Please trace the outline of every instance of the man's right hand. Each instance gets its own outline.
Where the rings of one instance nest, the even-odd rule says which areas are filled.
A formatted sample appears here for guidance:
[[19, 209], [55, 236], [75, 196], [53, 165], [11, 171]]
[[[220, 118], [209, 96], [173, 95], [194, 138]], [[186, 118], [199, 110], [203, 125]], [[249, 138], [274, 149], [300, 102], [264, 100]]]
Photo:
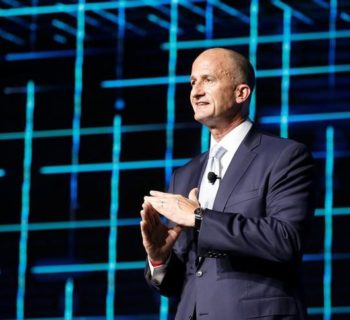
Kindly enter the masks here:
[[178, 238], [182, 230], [182, 227], [177, 225], [172, 228], [170, 228], [162, 223], [159, 217], [158, 213], [152, 206], [149, 202], [144, 202], [142, 206], [143, 210], [140, 212], [142, 220], [140, 223], [143, 242], [143, 245], [147, 253], [150, 260], [155, 263], [160, 264], [165, 263], [171, 252], [172, 247]]

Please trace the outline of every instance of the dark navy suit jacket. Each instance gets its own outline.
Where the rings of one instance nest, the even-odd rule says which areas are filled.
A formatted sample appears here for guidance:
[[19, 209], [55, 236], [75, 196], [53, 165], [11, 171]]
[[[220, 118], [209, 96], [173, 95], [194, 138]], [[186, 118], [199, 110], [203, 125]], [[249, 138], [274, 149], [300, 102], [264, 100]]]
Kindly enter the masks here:
[[[314, 209], [312, 181], [313, 169], [311, 157], [305, 146], [292, 140], [266, 135], [259, 132], [253, 126], [236, 152], [221, 182], [212, 210], [206, 210], [199, 233], [192, 228], [185, 229], [176, 243], [164, 279], [160, 285], [152, 281], [148, 267], [146, 267], [146, 280], [165, 296], [178, 296], [180, 300], [177, 310], [176, 320], [191, 319], [195, 308], [197, 319], [205, 320], [280, 319], [304, 320], [306, 316], [302, 300], [299, 271], [304, 241]], [[174, 172], [169, 192], [186, 196], [192, 188], [199, 186], [208, 158], [208, 153], [204, 153]]]

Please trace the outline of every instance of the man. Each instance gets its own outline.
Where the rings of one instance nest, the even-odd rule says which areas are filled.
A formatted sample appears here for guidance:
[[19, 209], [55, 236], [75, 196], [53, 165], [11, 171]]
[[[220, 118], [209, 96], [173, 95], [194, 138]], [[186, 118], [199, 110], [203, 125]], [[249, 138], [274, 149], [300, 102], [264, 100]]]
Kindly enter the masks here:
[[[261, 318], [265, 320], [280, 319], [306, 319], [305, 310], [302, 301], [299, 272], [304, 240], [313, 213], [312, 180], [312, 160], [304, 145], [291, 140], [260, 134], [248, 119], [248, 107], [255, 80], [253, 68], [243, 56], [231, 50], [215, 48], [202, 52], [193, 63], [191, 77], [191, 101], [195, 119], [209, 128], [211, 133], [211, 144], [210, 151], [194, 158], [191, 162], [174, 172], [169, 193], [153, 191], [145, 199], [141, 213], [141, 229], [143, 244], [148, 255], [148, 261], [145, 274], [147, 281], [163, 295], [181, 297], [175, 319], [236, 320]], [[171, 220], [171, 226], [165, 226], [159, 218], [159, 214]]]

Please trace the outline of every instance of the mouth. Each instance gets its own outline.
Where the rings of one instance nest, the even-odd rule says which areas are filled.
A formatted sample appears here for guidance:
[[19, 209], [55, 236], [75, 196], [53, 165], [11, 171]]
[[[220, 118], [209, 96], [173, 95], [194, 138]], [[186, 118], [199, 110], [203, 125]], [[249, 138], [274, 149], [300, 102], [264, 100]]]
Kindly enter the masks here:
[[210, 104], [208, 103], [210, 102], [202, 101], [197, 101], [199, 102], [195, 102], [195, 106], [199, 108], [205, 107]]

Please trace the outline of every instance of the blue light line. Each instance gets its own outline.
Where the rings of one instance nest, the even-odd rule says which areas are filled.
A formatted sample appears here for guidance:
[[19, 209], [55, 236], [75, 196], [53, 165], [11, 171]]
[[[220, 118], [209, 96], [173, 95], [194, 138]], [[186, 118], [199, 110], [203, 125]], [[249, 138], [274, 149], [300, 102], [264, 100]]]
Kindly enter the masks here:
[[213, 5], [208, 1], [206, 5], [205, 16], [205, 26], [206, 30], [205, 34], [206, 36], [206, 40], [214, 38], [213, 37], [214, 19]]
[[169, 305], [168, 298], [164, 297], [165, 296], [160, 296], [160, 315], [159, 319], [162, 320], [167, 320], [168, 318], [169, 309]]
[[206, 12], [201, 8], [195, 5], [187, 0], [179, 0], [179, 4], [192, 12], [200, 16], [205, 16]]
[[[170, 7], [170, 15], [169, 42], [171, 45], [171, 49], [169, 50], [168, 73], [169, 81], [167, 93], [167, 117], [166, 140], [165, 165], [165, 186], [169, 185], [174, 165], [173, 153], [174, 139], [175, 115], [175, 103], [176, 81], [175, 82], [176, 75], [177, 53], [177, 48], [178, 18], [178, 0], [172, 0]], [[161, 298], [160, 311], [159, 318], [162, 320], [168, 318], [168, 305], [169, 303], [168, 298]]]
[[[101, 24], [99, 20], [96, 19], [91, 17], [92, 16], [85, 16], [85, 21], [86, 25], [89, 25], [101, 30], [103, 30], [105, 32], [111, 32], [111, 29], [109, 28], [107, 28]], [[73, 17], [76, 17], [76, 13], [71, 12], [67, 14], [71, 16]], [[75, 37], [75, 34], [74, 35]]]
[[0, 37], [2, 37], [4, 39], [17, 45], [19, 45], [21, 46], [25, 44], [25, 41], [21, 38], [17, 36], [2, 29], [0, 29]]
[[[124, 315], [118, 315], [118, 320], [154, 320], [154, 315], [146, 314], [137, 314], [139, 315], [134, 315], [130, 316], [128, 315], [122, 316]], [[337, 307], [333, 307], [332, 309], [332, 313], [335, 314], [350, 314], [350, 306], [339, 306]], [[106, 316], [101, 316], [95, 315], [97, 316], [90, 316], [74, 317], [75, 320], [104, 320]], [[323, 312], [323, 308], [321, 307], [311, 307], [307, 309], [307, 311], [309, 315], [315, 315], [322, 314]], [[55, 317], [44, 317], [46, 318], [40, 317], [42, 318], [28, 318], [25, 320], [62, 320], [62, 317], [59, 318]]]
[[[301, 76], [305, 75], [322, 74], [326, 74], [330, 72], [330, 68], [328, 64], [327, 66], [316, 66], [308, 67], [290, 68], [289, 71], [289, 75], [292, 76]], [[284, 72], [280, 69], [269, 69], [267, 70], [258, 70], [257, 73], [257, 78], [276, 77], [281, 76]], [[350, 70], [350, 65], [348, 64], [345, 64], [341, 65], [336, 65], [332, 66], [332, 72], [349, 72]]]
[[112, 267], [115, 271], [122, 270], [137, 270], [144, 269], [145, 265], [145, 261], [133, 261], [129, 262], [116, 262], [113, 266], [108, 263], [103, 263], [81, 264], [62, 265], [58, 265], [36, 266], [31, 268], [31, 273], [36, 274], [50, 274], [71, 273], [94, 272], [104, 272], [110, 270]]
[[12, 21], [22, 27], [26, 29], [30, 30], [30, 27], [32, 26], [28, 25], [28, 24], [24, 19], [17, 17], [7, 17], [8, 20]]
[[[139, 226], [140, 218], [129, 218], [127, 219], [120, 219], [115, 223], [113, 223], [109, 220], [93, 220], [71, 221], [45, 222], [28, 223], [28, 231], [40, 231], [57, 230], [78, 229], [91, 228], [122, 227]], [[0, 233], [13, 232], [19, 232], [21, 229], [21, 224], [9, 224], [7, 225], [0, 225]]]
[[[11, 53], [5, 55], [5, 61], [13, 61], [34, 60], [48, 59], [61, 58], [67, 58], [72, 57], [76, 55], [76, 50], [54, 50], [50, 51], [25, 52]], [[90, 49], [86, 49], [84, 53], [86, 55], [93, 55], [97, 54], [110, 53], [115, 52], [108, 48], [92, 48]]]
[[[350, 306], [339, 306], [337, 307], [332, 307], [331, 309], [331, 313], [334, 314], [350, 314]], [[322, 307], [311, 307], [307, 309], [308, 314], [311, 315], [322, 315], [324, 312], [324, 308]]]
[[[111, 225], [116, 224], [118, 220], [119, 200], [119, 167], [121, 144], [121, 120], [120, 116], [115, 116], [113, 128], [114, 128], [113, 141], [113, 152], [111, 180], [110, 209], [110, 217]], [[106, 307], [106, 318], [110, 320], [114, 319], [114, 310], [115, 288], [115, 266], [117, 262], [117, 244], [118, 228], [111, 226], [109, 233], [109, 247], [108, 277], [107, 284]]]
[[154, 14], [149, 14], [148, 16], [147, 14], [147, 19], [157, 25], [167, 30], [170, 28], [170, 23], [167, 21], [161, 18]]
[[167, 113], [166, 136], [165, 166], [165, 184], [167, 187], [170, 182], [171, 177], [174, 164], [173, 163], [174, 127], [175, 129], [175, 103], [176, 81], [177, 48], [176, 45], [177, 40], [178, 24], [178, 0], [172, 0], [170, 10], [171, 10], [170, 15], [169, 42], [172, 44], [169, 52], [168, 71], [168, 78], [167, 101]]
[[[336, 208], [332, 208], [332, 214], [333, 216], [344, 215], [350, 215], [350, 207], [334, 207]], [[317, 208], [315, 212], [315, 216], [325, 216], [326, 214], [326, 209], [321, 208]]]
[[[80, 131], [81, 113], [82, 103], [83, 75], [84, 49], [85, 25], [85, 13], [84, 8], [85, 4], [85, 0], [79, 0], [79, 9], [77, 13], [76, 43], [75, 75], [74, 102], [74, 111], [72, 125], [72, 154], [71, 158], [72, 166], [78, 165], [79, 161], [80, 139]], [[70, 179], [70, 210], [73, 220], [75, 215], [75, 211], [78, 206], [78, 172], [72, 171]]]
[[239, 11], [224, 3], [218, 0], [208, 0], [211, 4], [216, 6], [219, 9], [223, 11], [223, 12], [239, 19], [243, 22], [247, 24], [251, 23], [249, 17]]
[[4, 177], [6, 175], [6, 171], [4, 169], [0, 169], [0, 177]]
[[[166, 124], [156, 123], [151, 124], [131, 125], [126, 125], [122, 127], [122, 133], [148, 132], [153, 131], [161, 131], [166, 129]], [[39, 130], [33, 132], [33, 138], [41, 138], [62, 137], [71, 136], [73, 133], [72, 129], [58, 129], [56, 130]], [[85, 128], [80, 128], [80, 136], [87, 135], [98, 135], [113, 134], [113, 127], [90, 127]], [[0, 140], [13, 140], [24, 139], [24, 132], [10, 132], [6, 133], [0, 133]], [[198, 124], [191, 122], [187, 123], [175, 123], [175, 129], [190, 129], [199, 128]]]
[[281, 137], [288, 138], [288, 127], [289, 105], [289, 98], [290, 76], [290, 66], [291, 36], [291, 23], [292, 13], [291, 9], [288, 7], [284, 9], [283, 16], [283, 34], [284, 34], [282, 46], [282, 68], [281, 91], [281, 106], [280, 133]]
[[[40, 172], [42, 174], [65, 174], [75, 172], [79, 173], [86, 172], [84, 173], [91, 172], [111, 171], [113, 167], [113, 163], [97, 163], [93, 164], [66, 165], [50, 166], [45, 166], [41, 167]], [[119, 170], [132, 170], [145, 169], [166, 168], [170, 164], [165, 160], [146, 160], [142, 161], [137, 161], [121, 162], [118, 164]], [[190, 158], [181, 158], [179, 159], [172, 159], [172, 166], [175, 167], [182, 166], [192, 159]]]
[[62, 44], [66, 44], [67, 42], [67, 38], [62, 35], [58, 34], [55, 34], [53, 37], [54, 41], [56, 41], [58, 43]]
[[[334, 152], [334, 157], [337, 158], [350, 158], [350, 150], [338, 150]], [[312, 154], [314, 159], [322, 159], [326, 158], [326, 152], [324, 151], [313, 151]]]
[[6, 4], [13, 7], [18, 7], [22, 4], [21, 3], [15, 0], [2, 0], [2, 3]]
[[[211, 2], [207, 1], [205, 16], [206, 20], [206, 38], [208, 39], [212, 38], [213, 34], [214, 21], [213, 10], [213, 6]], [[201, 152], [205, 152], [209, 150], [210, 140], [210, 135], [209, 130], [206, 126], [202, 126], [201, 129]]]
[[[125, 8], [126, 7], [122, 6], [118, 9], [117, 22], [118, 26], [117, 43], [117, 54], [116, 59], [117, 57], [116, 66], [116, 78], [119, 79], [123, 77], [124, 54], [124, 45], [125, 31], [126, 25]], [[125, 0], [119, 0], [124, 4], [125, 4]], [[122, 98], [118, 98], [121, 100], [122, 102]]]
[[[60, 4], [62, 3], [49, 6], [24, 7], [5, 9], [0, 9], [0, 17], [20, 16], [24, 16], [52, 14], [66, 13], [75, 12], [79, 11], [79, 4]], [[102, 10], [117, 9], [123, 6], [126, 8], [135, 8], [149, 6], [157, 6], [169, 4], [169, 0], [149, 0], [145, 1], [141, 0], [129, 0], [123, 5], [116, 1], [108, 2], [109, 1], [101, 2], [94, 2], [86, 4], [83, 10], [86, 11], [95, 11]]]
[[70, 278], [66, 281], [65, 290], [65, 305], [64, 320], [72, 320], [73, 318], [73, 297], [74, 283], [72, 279]]
[[[153, 77], [151, 78], [136, 78], [132, 79], [110, 80], [106, 80], [101, 82], [101, 87], [106, 88], [120, 88], [127, 87], [144, 86], [163, 85], [167, 85], [170, 81], [168, 77]], [[331, 71], [329, 65], [323, 66], [301, 67], [293, 68], [289, 68], [288, 71], [289, 76], [299, 76], [319, 74], [326, 74], [330, 72], [349, 72], [350, 70], [350, 64], [343, 64], [341, 65], [334, 65]], [[283, 76], [283, 69], [267, 69], [265, 70], [256, 70], [256, 77], [259, 78], [280, 77]], [[175, 76], [173, 81], [178, 84], [185, 83], [185, 84], [189, 83], [189, 75], [180, 75], [179, 76]]]
[[[249, 60], [256, 71], [256, 65], [258, 41], [258, 24], [259, 4], [259, 0], [253, 0], [251, 1], [250, 10], [250, 32], [249, 55]], [[255, 120], [256, 108], [256, 89], [251, 96], [249, 111], [249, 118], [253, 121]]]
[[[30, 48], [32, 49], [36, 46], [38, 29], [38, 25], [37, 20], [38, 22], [38, 17], [36, 16], [32, 16], [30, 20], [29, 27], [30, 33], [29, 40], [30, 44]], [[31, 0], [31, 6], [33, 6], [33, 7], [38, 5], [39, 0]], [[17, 17], [17, 19], [21, 19], [19, 18]]]
[[62, 21], [57, 19], [53, 19], [52, 22], [52, 26], [71, 35], [76, 36], [76, 29], [73, 27]]
[[329, 5], [326, 1], [322, 0], [313, 0], [314, 3], [318, 5], [322, 8], [327, 9], [329, 8]]
[[23, 178], [22, 189], [21, 227], [19, 245], [19, 255], [18, 278], [17, 300], [16, 311], [17, 319], [20, 320], [24, 319], [24, 303], [26, 284], [25, 280], [27, 265], [27, 251], [28, 231], [28, 227], [30, 208], [30, 198], [31, 176], [32, 150], [33, 115], [35, 102], [34, 93], [35, 91], [34, 82], [29, 81], [27, 85], [28, 89], [26, 111], [26, 122], [24, 144]]
[[333, 180], [334, 158], [334, 131], [333, 127], [329, 126], [326, 131], [326, 147], [327, 155], [326, 159], [325, 178], [325, 219], [324, 252], [324, 274], [323, 278], [324, 296], [324, 301], [323, 320], [331, 320], [332, 314], [332, 293], [331, 289], [332, 281], [332, 242], [333, 232], [332, 228], [333, 194]]
[[[118, 16], [107, 11], [103, 10], [97, 10], [99, 11], [94, 11], [94, 13], [113, 23], [119, 24], [118, 23]], [[137, 34], [141, 36], [145, 36], [146, 34], [147, 33], [133, 24], [129, 23], [130, 22], [125, 21], [125, 26], [128, 30], [132, 31]], [[126, 8], [124, 7], [123, 7], [124, 9]]]
[[[329, 75], [329, 85], [334, 88], [335, 82], [335, 75], [333, 70], [334, 62], [335, 64], [336, 46], [336, 39], [335, 37], [331, 37], [329, 41], [329, 45], [328, 60], [330, 70]], [[329, 30], [330, 34], [333, 34], [336, 30], [337, 11], [337, 7], [338, 5], [337, 0], [330, 0], [330, 7], [329, 26]]]
[[[138, 314], [136, 315], [118, 315], [117, 320], [153, 320], [155, 319], [155, 315], [151, 314]], [[105, 315], [101, 316], [103, 315], [88, 316], [84, 316], [78, 317], [74, 317], [74, 320], [105, 320]], [[41, 317], [39, 318], [28, 318], [25, 320], [62, 320], [62, 317]]]
[[189, 75], [175, 76], [175, 74], [173, 80], [168, 77], [163, 77], [141, 78], [128, 79], [116, 80], [106, 80], [101, 82], [101, 87], [104, 88], [120, 88], [127, 87], [142, 86], [165, 85], [169, 85], [172, 80], [176, 83], [189, 83]]
[[341, 12], [340, 14], [340, 18], [345, 21], [348, 22], [350, 22], [350, 15], [345, 12]]
[[[245, 45], [249, 45], [250, 37], [237, 37], [233, 38], [224, 38], [199, 40], [177, 41], [177, 49], [180, 50], [196, 49], [213, 47], [234, 46]], [[331, 33], [328, 31], [318, 32], [293, 33], [291, 36], [291, 41], [305, 41], [328, 40], [331, 38], [350, 38], [350, 30], [339, 30]], [[283, 42], [283, 34], [277, 35], [263, 35], [259, 36], [258, 43], [259, 44], [278, 43]], [[170, 43], [164, 43], [161, 45], [161, 49], [166, 50], [170, 49]]]
[[272, 3], [277, 7], [278, 7], [284, 11], [290, 11], [293, 16], [303, 22], [307, 24], [313, 24], [313, 20], [306, 16], [302, 13], [299, 11], [294, 9], [288, 5], [283, 2], [279, 0], [272, 0]]
[[210, 140], [210, 134], [209, 130], [206, 126], [202, 126], [201, 133], [201, 152], [205, 152], [209, 150]]
[[[124, 219], [118, 219], [117, 224], [111, 224], [110, 219], [100, 220], [90, 220], [68, 221], [46, 222], [28, 223], [28, 231], [36, 231], [59, 230], [73, 229], [96, 228], [117, 227], [122, 227], [139, 226], [139, 218], [126, 218]], [[19, 232], [21, 229], [21, 224], [10, 224], [4, 225], [0, 225], [0, 233], [13, 232]], [[350, 207], [335, 207], [332, 212], [332, 216], [343, 216], [350, 215]], [[323, 217], [325, 214], [325, 210], [322, 208], [317, 208], [315, 212], [315, 217]]]
[[[324, 254], [322, 253], [318, 253], [320, 254], [305, 254], [303, 257], [303, 261], [306, 262], [313, 262], [318, 261], [323, 262], [324, 260]], [[350, 253], [333, 253], [332, 256], [332, 261], [339, 260], [350, 260]]]
[[[298, 114], [289, 115], [288, 119], [289, 123], [309, 122], [324, 121], [345, 120], [350, 119], [350, 111], [345, 111], [343, 112], [330, 112], [322, 113], [306, 114], [302, 114], [296, 115]], [[259, 122], [262, 124], [279, 124], [281, 119], [280, 116], [264, 116], [260, 118]]]

